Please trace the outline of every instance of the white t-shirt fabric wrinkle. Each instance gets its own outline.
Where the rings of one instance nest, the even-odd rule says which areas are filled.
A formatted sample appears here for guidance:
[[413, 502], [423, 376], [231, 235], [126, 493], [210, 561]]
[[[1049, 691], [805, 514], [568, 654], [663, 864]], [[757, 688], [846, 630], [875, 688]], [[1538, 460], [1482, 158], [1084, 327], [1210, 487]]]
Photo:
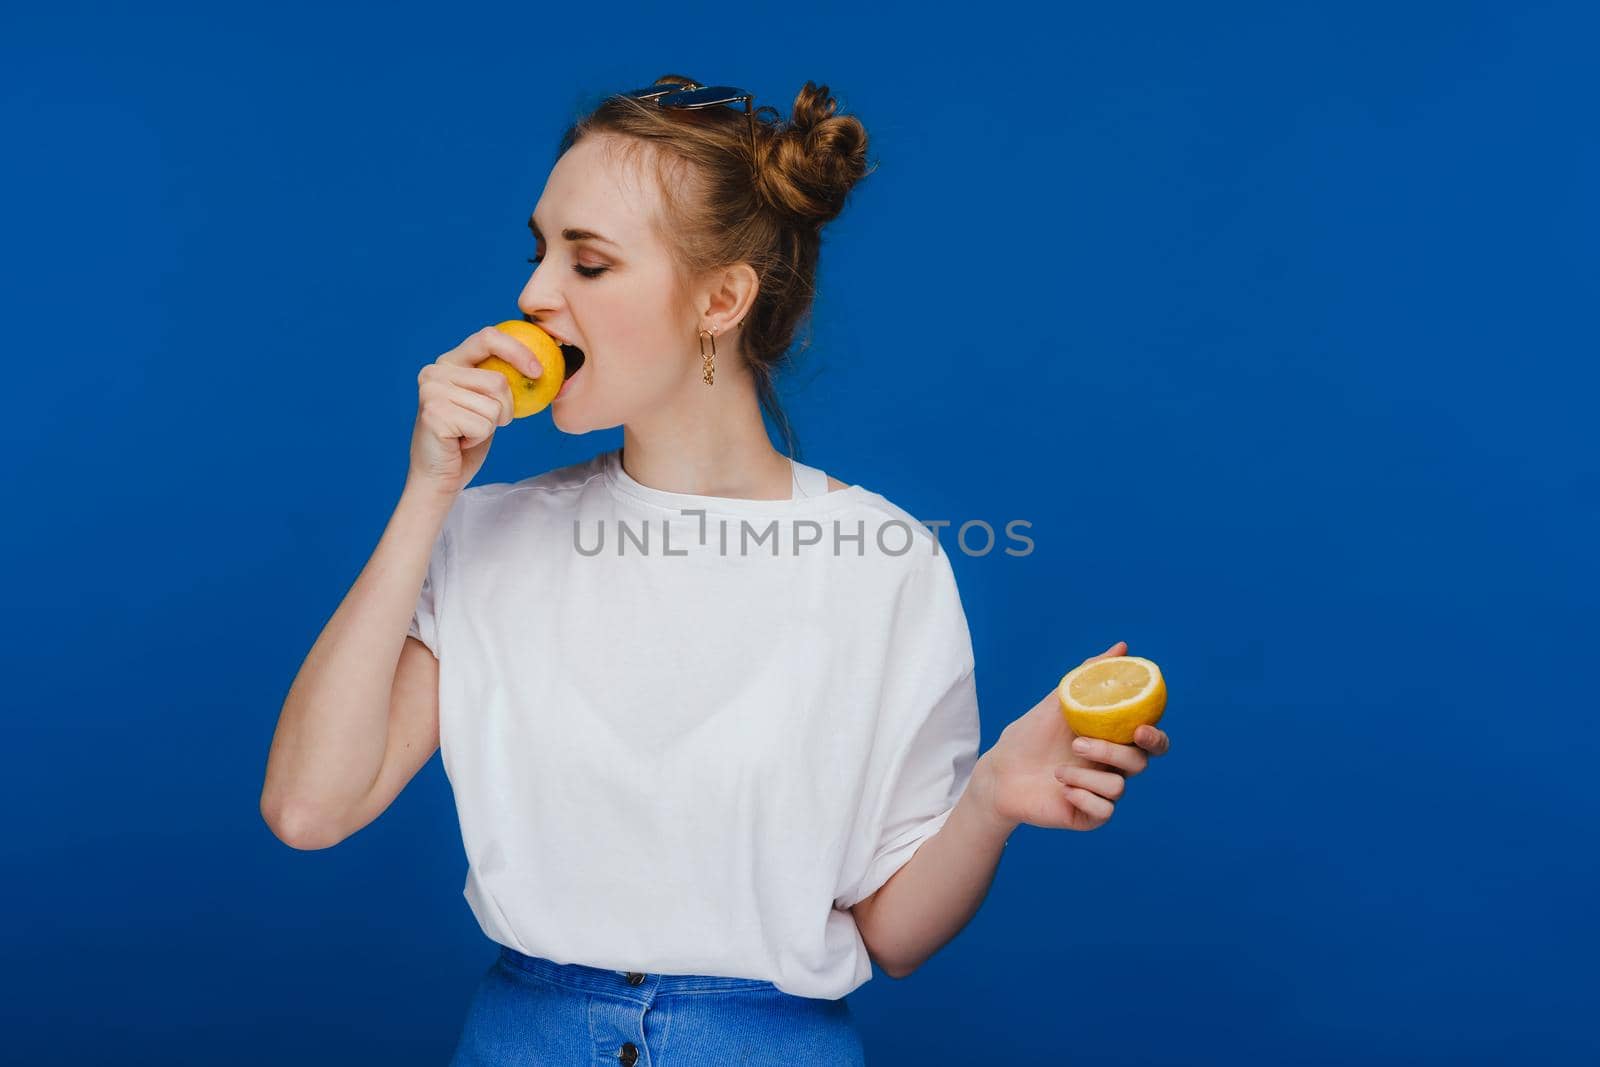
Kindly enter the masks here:
[[829, 492], [824, 472], [797, 462], [791, 500], [724, 498], [657, 490], [632, 479], [615, 450], [520, 481], [469, 487], [458, 496], [440, 529], [410, 629], [439, 660], [440, 745], [469, 863], [463, 893], [487, 938], [528, 955], [624, 971], [759, 978], [799, 996], [838, 999], [871, 978], [871, 960], [848, 907], [876, 891], [944, 824], [971, 777], [981, 742], [972, 644], [950, 561], [932, 533], [906, 511], [858, 484]]

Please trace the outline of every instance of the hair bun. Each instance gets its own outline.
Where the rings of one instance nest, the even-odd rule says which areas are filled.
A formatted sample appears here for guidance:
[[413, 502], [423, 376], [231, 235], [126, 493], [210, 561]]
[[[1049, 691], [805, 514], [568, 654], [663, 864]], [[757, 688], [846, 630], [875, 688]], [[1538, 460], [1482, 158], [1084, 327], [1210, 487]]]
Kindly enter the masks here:
[[768, 201], [780, 211], [818, 227], [840, 215], [852, 186], [869, 172], [866, 159], [867, 137], [863, 124], [854, 116], [837, 114], [838, 104], [826, 87], [808, 80], [795, 99], [790, 120], [776, 128], [758, 168], [758, 182]]

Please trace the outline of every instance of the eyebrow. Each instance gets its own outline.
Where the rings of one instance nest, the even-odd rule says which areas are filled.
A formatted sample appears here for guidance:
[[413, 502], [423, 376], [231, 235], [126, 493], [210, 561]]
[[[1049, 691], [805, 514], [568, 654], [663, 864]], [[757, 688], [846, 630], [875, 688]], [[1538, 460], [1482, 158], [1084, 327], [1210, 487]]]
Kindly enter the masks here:
[[[566, 228], [561, 231], [561, 237], [568, 242], [595, 241], [611, 245], [620, 249], [620, 245], [596, 232], [584, 229], [574, 228]], [[543, 235], [531, 215], [528, 220], [528, 227], [536, 239], [543, 240]]]

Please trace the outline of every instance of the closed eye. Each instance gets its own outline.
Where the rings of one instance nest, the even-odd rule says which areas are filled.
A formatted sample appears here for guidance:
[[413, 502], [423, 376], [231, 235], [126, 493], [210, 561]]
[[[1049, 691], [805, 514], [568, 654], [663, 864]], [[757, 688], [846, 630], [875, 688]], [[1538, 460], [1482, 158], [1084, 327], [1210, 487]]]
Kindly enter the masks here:
[[[588, 278], [592, 278], [597, 277], [610, 269], [606, 267], [587, 267], [580, 264], [574, 264], [573, 268], [576, 273]], [[536, 266], [541, 262], [544, 257], [529, 257], [527, 262]]]

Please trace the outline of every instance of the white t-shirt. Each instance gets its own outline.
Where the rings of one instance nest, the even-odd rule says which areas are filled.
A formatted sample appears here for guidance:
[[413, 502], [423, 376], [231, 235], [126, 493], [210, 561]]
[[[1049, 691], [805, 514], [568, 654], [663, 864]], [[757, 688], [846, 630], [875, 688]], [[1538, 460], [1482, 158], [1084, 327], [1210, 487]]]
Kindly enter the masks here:
[[860, 484], [828, 493], [824, 472], [796, 462], [796, 493], [790, 501], [725, 498], [661, 491], [633, 480], [615, 450], [522, 481], [469, 487], [453, 503], [434, 548], [410, 632], [439, 658], [440, 752], [454, 793], [468, 865], [464, 895], [487, 938], [527, 954], [612, 970], [763, 978], [792, 994], [837, 1000], [871, 978], [871, 963], [849, 907], [878, 889], [946, 821], [974, 769], [981, 736], [970, 634], [948, 556], [927, 526]]

